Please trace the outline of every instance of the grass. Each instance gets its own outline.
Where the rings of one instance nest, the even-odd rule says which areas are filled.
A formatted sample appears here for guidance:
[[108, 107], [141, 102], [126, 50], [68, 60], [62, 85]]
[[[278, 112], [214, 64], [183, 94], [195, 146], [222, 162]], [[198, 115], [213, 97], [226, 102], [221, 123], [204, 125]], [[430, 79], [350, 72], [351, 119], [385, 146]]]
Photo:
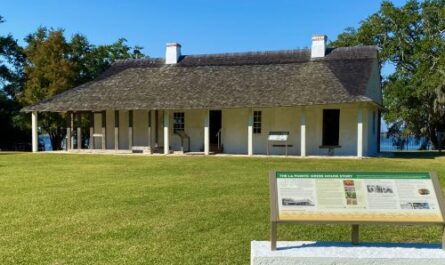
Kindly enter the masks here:
[[[445, 188], [445, 156], [427, 155], [423, 158], [416, 158], [411, 155], [398, 158], [383, 158], [360, 160], [281, 159], [213, 157], [167, 157], [0, 153], [0, 264], [249, 264], [250, 240], [269, 240], [268, 171], [276, 169], [302, 170], [409, 171], [435, 171], [439, 174], [442, 188]], [[440, 242], [442, 228], [434, 226], [388, 226], [366, 225], [361, 228], [361, 239], [365, 241], [416, 242]], [[311, 240], [350, 241], [350, 227], [346, 225], [284, 225], [279, 228], [278, 239], [283, 240]]]

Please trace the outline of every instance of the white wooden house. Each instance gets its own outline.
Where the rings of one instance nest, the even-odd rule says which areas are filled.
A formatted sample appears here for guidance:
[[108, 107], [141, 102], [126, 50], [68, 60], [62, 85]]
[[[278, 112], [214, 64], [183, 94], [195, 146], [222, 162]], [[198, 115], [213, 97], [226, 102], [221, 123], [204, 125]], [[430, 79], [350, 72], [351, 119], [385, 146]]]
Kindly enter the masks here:
[[[35, 105], [26, 107], [23, 111], [32, 112], [33, 122], [33, 151], [37, 151], [37, 112], [59, 112], [67, 114], [67, 149], [131, 150], [136, 149], [167, 154], [177, 151], [210, 154], [218, 152], [233, 154], [284, 154], [287, 148], [288, 155], [303, 156], [373, 156], [377, 154], [379, 143], [380, 111], [382, 105], [379, 66], [377, 49], [373, 46], [326, 48], [326, 35], [315, 35], [312, 39], [312, 49], [262, 52], [198, 55], [183, 55], [179, 43], [167, 43], [165, 58], [150, 58], [121, 60], [116, 62], [97, 79], [62, 93]], [[82, 130], [76, 126], [78, 118], [90, 120], [90, 130]], [[287, 134], [287, 141], [269, 142], [269, 134]], [[87, 146], [82, 145], [81, 131], [89, 131]]]

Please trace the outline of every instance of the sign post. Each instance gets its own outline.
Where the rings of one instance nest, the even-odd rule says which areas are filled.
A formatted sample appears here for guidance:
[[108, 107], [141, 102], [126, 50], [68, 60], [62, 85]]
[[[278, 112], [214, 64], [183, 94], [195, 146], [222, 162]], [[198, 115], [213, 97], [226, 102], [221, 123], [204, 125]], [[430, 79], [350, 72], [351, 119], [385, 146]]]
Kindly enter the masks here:
[[[430, 225], [441, 225], [445, 227], [445, 205], [438, 179], [436, 174], [424, 172], [296, 172], [274, 171], [270, 174], [271, 240], [271, 249], [276, 251], [277, 231], [277, 225], [283, 223], [314, 224], [351, 224], [351, 240], [354, 245], [359, 244], [359, 225], [364, 224]], [[442, 247], [445, 251], [445, 228], [442, 240]]]

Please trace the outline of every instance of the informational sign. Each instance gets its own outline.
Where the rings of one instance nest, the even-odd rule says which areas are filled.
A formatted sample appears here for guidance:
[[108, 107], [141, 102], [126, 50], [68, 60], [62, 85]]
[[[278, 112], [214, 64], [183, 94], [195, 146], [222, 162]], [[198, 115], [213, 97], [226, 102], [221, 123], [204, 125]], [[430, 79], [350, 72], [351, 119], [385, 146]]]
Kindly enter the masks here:
[[288, 140], [289, 132], [285, 131], [270, 131], [268, 137], [268, 141], [286, 141]]
[[365, 223], [383, 222], [392, 223], [431, 223], [444, 224], [444, 216], [442, 194], [436, 177], [428, 173], [390, 173], [336, 172], [274, 172], [273, 183], [276, 209], [272, 210], [276, 221], [328, 222]]

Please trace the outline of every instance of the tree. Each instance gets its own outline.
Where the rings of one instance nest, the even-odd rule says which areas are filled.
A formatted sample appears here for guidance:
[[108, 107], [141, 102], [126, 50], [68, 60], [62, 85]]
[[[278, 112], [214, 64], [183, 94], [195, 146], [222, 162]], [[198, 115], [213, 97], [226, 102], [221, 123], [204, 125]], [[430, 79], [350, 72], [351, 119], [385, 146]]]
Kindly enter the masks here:
[[[17, 143], [25, 141], [27, 135], [24, 129], [20, 126], [18, 121], [21, 116], [19, 111], [21, 107], [17, 100], [17, 96], [22, 91], [24, 82], [23, 73], [23, 68], [24, 56], [23, 49], [18, 44], [11, 34], [4, 36], [0, 36], [0, 122], [1, 126], [0, 133], [0, 149], [15, 149]], [[0, 24], [4, 22], [3, 18], [0, 15]]]
[[[95, 78], [107, 68], [117, 59], [126, 59], [135, 57], [137, 48], [133, 48], [127, 45], [125, 39], [120, 39], [116, 42], [110, 45], [95, 46], [89, 43], [86, 37], [80, 34], [74, 34], [70, 41], [65, 40], [63, 29], [56, 30], [39, 27], [35, 33], [31, 34], [26, 38], [27, 45], [25, 52], [27, 58], [24, 69], [24, 72], [27, 78], [21, 98], [21, 102], [25, 105], [35, 104], [41, 101], [52, 97], [64, 91], [89, 81]], [[42, 113], [40, 116], [41, 123], [41, 128], [49, 135], [53, 149], [60, 149], [62, 140], [65, 135], [65, 116], [55, 113]]]
[[[75, 64], [70, 60], [68, 55], [70, 47], [63, 35], [63, 30], [54, 30], [41, 27], [34, 33], [27, 36], [25, 40], [27, 44], [25, 51], [27, 58], [24, 69], [27, 78], [21, 100], [25, 105], [34, 104], [51, 97], [74, 86], [75, 72]], [[56, 113], [42, 113], [41, 117], [41, 126], [49, 136], [54, 149], [60, 149], [61, 142], [63, 138], [63, 121], [62, 116]]]
[[127, 40], [122, 38], [110, 45], [105, 45], [95, 46], [89, 43], [86, 37], [80, 34], [75, 34], [72, 38], [70, 44], [70, 60], [75, 63], [76, 69], [75, 85], [79, 85], [92, 80], [95, 78], [111, 65], [116, 60], [121, 59], [138, 58], [138, 56], [145, 56], [139, 51], [143, 49], [137, 46], [131, 47], [126, 44]]
[[380, 48], [379, 57], [382, 64], [393, 64], [395, 68], [394, 72], [383, 78], [383, 95], [385, 108], [384, 119], [389, 123], [417, 136], [424, 136], [430, 139], [434, 149], [444, 145], [445, 139], [438, 139], [439, 132], [445, 132], [445, 0], [426, 0], [422, 2], [411, 0], [399, 8], [388, 1], [383, 1], [379, 11], [362, 21], [358, 29], [348, 28], [338, 36], [337, 40], [330, 44], [334, 47], [361, 45], [376, 45]]

